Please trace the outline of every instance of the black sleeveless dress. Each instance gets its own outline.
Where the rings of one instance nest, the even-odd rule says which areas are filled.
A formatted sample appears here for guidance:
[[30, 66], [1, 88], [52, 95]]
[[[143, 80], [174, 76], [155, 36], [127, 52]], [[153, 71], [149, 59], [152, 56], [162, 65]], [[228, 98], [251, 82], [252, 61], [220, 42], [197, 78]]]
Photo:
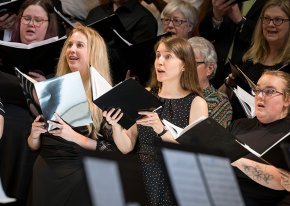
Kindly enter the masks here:
[[[148, 205], [177, 205], [174, 199], [173, 194], [170, 187], [168, 178], [165, 173], [165, 169], [162, 163], [161, 156], [160, 152], [156, 146], [158, 143], [162, 141], [160, 137], [155, 133], [151, 127], [142, 126], [138, 125], [138, 130], [139, 134], [136, 147], [137, 147], [137, 153], [139, 156], [141, 162], [143, 173], [144, 182], [148, 200]], [[196, 96], [196, 94], [192, 93], [185, 97], [178, 99], [166, 99], [159, 97], [158, 98], [164, 103], [162, 109], [157, 111], [160, 119], [165, 119], [174, 124], [178, 126], [183, 128], [189, 124], [189, 119], [191, 104], [193, 100]], [[153, 91], [153, 95], [158, 93]]]
[[[78, 144], [66, 140], [60, 137], [49, 135], [51, 134], [45, 134], [42, 136], [40, 152], [35, 162], [33, 170], [32, 191], [32, 206], [88, 206], [92, 205], [90, 199], [89, 193], [83, 167], [82, 162], [81, 148]], [[103, 139], [98, 139], [97, 150], [104, 151], [110, 151], [114, 150], [114, 146], [110, 142]], [[88, 136], [88, 131], [87, 127], [79, 127], [74, 129], [79, 133]], [[101, 126], [103, 136], [105, 132], [109, 132], [104, 129], [103, 124]]]

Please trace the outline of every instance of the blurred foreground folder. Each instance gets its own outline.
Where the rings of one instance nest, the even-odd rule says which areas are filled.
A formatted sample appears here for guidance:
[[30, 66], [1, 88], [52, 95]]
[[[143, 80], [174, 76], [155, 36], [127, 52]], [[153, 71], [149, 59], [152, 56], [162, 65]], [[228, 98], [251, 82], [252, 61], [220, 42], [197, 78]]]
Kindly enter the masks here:
[[[34, 99], [34, 102], [39, 103], [41, 110], [45, 120], [49, 120], [56, 121], [56, 118], [53, 113], [57, 113], [65, 122], [74, 127], [82, 126], [90, 124], [92, 122], [91, 115], [89, 108], [85, 91], [82, 82], [81, 77], [79, 72], [74, 72], [58, 77], [57, 77], [40, 82], [36, 82], [28, 76], [22, 73], [18, 70], [16, 70], [17, 76], [20, 77], [19, 80], [25, 94], [29, 94], [31, 99]], [[48, 126], [48, 130], [54, 129], [50, 126]], [[23, 81], [24, 78], [29, 81]]]

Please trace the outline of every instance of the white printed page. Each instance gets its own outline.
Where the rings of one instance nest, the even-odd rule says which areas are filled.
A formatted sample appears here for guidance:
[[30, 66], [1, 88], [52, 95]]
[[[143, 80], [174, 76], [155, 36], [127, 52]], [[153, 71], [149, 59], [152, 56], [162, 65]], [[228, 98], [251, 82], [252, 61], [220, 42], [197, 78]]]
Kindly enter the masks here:
[[110, 160], [98, 159], [100, 158], [84, 157], [84, 163], [85, 171], [86, 175], [92, 202], [94, 206], [106, 206], [110, 205], [119, 206], [124, 206], [125, 204], [124, 193], [123, 195], [122, 185], [117, 162]]
[[244, 206], [243, 200], [238, 185], [231, 167], [230, 162], [227, 158], [219, 157], [210, 155], [198, 154], [198, 160], [200, 161], [202, 170], [209, 189], [210, 191], [211, 197], [213, 201], [215, 206]]
[[210, 206], [211, 204], [209, 200], [205, 186], [203, 181], [204, 181], [200, 173], [199, 166], [197, 163], [196, 157], [193, 153], [176, 150], [170, 149], [162, 149], [162, 151], [168, 173], [170, 180], [178, 205], [183, 206], [190, 206], [195, 205], [206, 206]]

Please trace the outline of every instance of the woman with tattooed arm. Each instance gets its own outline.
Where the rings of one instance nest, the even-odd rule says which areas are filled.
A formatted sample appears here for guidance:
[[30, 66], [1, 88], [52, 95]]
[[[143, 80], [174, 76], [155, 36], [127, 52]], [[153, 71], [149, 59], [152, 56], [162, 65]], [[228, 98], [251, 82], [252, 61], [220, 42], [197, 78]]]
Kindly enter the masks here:
[[[249, 138], [257, 143], [257, 146], [261, 146], [268, 143], [269, 139], [276, 137], [281, 137], [288, 133], [290, 129], [290, 118], [289, 114], [290, 96], [290, 74], [280, 71], [265, 71], [258, 81], [257, 86], [253, 91], [255, 95], [255, 102], [256, 118], [250, 119], [243, 119], [237, 120], [228, 128], [231, 132], [242, 141]], [[272, 206], [277, 205], [281, 206], [290, 204], [290, 197], [288, 194], [287, 189], [283, 183], [283, 177], [281, 171], [274, 167], [260, 162], [262, 161], [253, 155], [248, 155], [232, 163], [235, 169], [236, 174], [246, 206]], [[278, 156], [275, 158], [285, 158], [282, 156]]]

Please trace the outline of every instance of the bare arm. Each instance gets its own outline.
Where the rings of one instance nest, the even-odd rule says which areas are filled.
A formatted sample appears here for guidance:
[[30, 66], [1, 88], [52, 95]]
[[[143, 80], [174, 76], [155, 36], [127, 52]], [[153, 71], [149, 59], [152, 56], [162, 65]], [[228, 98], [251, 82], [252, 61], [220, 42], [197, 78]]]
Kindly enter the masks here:
[[31, 131], [27, 141], [29, 146], [32, 150], [38, 150], [40, 147], [40, 138], [41, 134], [46, 132], [47, 130], [45, 128], [45, 123], [41, 121], [40, 122], [41, 117], [40, 115], [36, 117], [36, 118], [32, 124]]
[[138, 134], [137, 127], [136, 123], [130, 128], [127, 130], [121, 127], [121, 125], [117, 123], [122, 118], [123, 114], [120, 109], [117, 110], [113, 108], [112, 110], [106, 111], [103, 112], [103, 116], [105, 117], [107, 122], [112, 125], [113, 140], [120, 151], [124, 154], [126, 154], [130, 152], [134, 149], [136, 142]]
[[205, 100], [202, 98], [198, 96], [197, 97], [196, 96], [192, 102], [190, 112], [190, 117], [189, 122], [191, 123], [195, 121], [201, 117], [203, 116], [208, 117], [208, 106]]
[[241, 158], [231, 164], [234, 166], [238, 168], [250, 178], [254, 181], [262, 185], [271, 189], [278, 190], [284, 190], [284, 188], [281, 184], [281, 174], [280, 174], [278, 169], [273, 166], [260, 163], [257, 162], [249, 159], [243, 158]]
[[1, 138], [3, 133], [4, 125], [4, 118], [1, 114], [0, 117], [0, 140]]

